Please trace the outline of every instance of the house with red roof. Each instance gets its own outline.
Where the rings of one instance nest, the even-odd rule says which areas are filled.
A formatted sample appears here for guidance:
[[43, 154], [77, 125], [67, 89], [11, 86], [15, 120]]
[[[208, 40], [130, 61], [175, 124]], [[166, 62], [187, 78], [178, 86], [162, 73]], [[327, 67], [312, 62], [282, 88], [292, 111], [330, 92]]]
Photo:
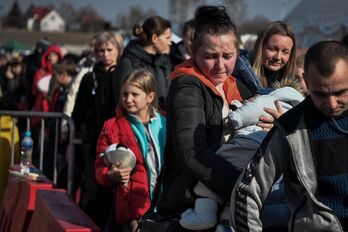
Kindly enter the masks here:
[[27, 30], [31, 31], [35, 30], [45, 32], [64, 32], [65, 30], [66, 23], [64, 19], [62, 17], [55, 9], [44, 7], [40, 7], [32, 5], [31, 4], [25, 14], [26, 18], [26, 24]]

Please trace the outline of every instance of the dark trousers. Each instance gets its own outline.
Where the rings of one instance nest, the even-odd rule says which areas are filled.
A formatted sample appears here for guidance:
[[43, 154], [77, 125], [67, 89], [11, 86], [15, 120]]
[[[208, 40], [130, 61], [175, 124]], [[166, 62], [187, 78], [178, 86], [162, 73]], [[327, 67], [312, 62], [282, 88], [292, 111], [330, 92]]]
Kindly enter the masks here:
[[83, 143], [81, 146], [82, 151], [78, 162], [82, 162], [82, 177], [83, 179], [81, 187], [81, 193], [80, 206], [93, 221], [103, 230], [106, 224], [111, 209], [114, 196], [111, 189], [100, 186], [95, 178], [95, 171], [96, 149], [96, 143]]

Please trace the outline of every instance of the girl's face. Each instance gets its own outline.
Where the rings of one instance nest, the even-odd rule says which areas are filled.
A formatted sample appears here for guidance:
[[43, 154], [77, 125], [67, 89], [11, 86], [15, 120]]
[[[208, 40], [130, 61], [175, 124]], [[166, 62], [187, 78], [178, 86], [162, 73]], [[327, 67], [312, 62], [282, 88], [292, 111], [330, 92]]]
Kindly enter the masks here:
[[52, 65], [57, 64], [59, 59], [59, 57], [55, 52], [51, 52], [48, 56], [47, 59]]
[[203, 74], [216, 86], [225, 82], [226, 79], [230, 76], [233, 71], [238, 54], [238, 50], [235, 43], [236, 39], [233, 33], [221, 35], [207, 35], [203, 38], [200, 46], [196, 50], [194, 55], [194, 59], [198, 67]]
[[129, 113], [133, 114], [141, 120], [143, 119], [146, 114], [147, 114], [149, 105], [154, 101], [155, 93], [153, 92], [146, 94], [144, 91], [137, 87], [126, 82], [122, 88], [121, 95], [121, 103], [125, 110]]
[[160, 35], [154, 35], [153, 43], [156, 50], [156, 53], [163, 54], [169, 54], [170, 50], [171, 43], [171, 37], [172, 33], [170, 28], [168, 28]]
[[97, 55], [96, 53], [98, 60], [100, 60], [102, 62], [106, 70], [112, 66], [117, 64], [117, 60], [118, 52], [117, 48], [110, 42], [104, 42], [97, 50]]
[[290, 57], [293, 46], [293, 40], [288, 36], [284, 36], [279, 34], [275, 34], [271, 36], [270, 36], [266, 43], [264, 44], [262, 52], [262, 64], [264, 68], [270, 71], [277, 71], [283, 68], [287, 64]]

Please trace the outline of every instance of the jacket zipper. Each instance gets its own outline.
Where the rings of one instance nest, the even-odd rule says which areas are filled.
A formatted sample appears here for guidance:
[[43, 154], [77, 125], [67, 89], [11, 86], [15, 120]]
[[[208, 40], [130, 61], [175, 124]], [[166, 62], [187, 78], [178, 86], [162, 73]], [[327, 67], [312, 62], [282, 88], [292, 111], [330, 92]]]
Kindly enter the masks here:
[[[292, 157], [296, 170], [296, 172], [301, 183], [301, 184], [305, 189], [307, 193], [307, 194], [314, 206], [318, 208], [331, 214], [336, 220], [336, 221], [342, 232], [344, 231], [339, 220], [332, 210], [327, 209], [319, 205], [313, 200], [311, 196], [310, 191], [308, 191], [307, 187], [304, 183], [304, 181], [302, 177], [300, 174], [298, 165], [293, 156]], [[293, 231], [295, 220], [295, 213], [293, 216], [293, 219], [291, 231]], [[293, 155], [293, 150], [290, 142], [287, 138], [286, 141], [287, 141]], [[297, 211], [298, 212], [303, 205], [301, 204]], [[305, 198], [303, 203], [305, 203]]]

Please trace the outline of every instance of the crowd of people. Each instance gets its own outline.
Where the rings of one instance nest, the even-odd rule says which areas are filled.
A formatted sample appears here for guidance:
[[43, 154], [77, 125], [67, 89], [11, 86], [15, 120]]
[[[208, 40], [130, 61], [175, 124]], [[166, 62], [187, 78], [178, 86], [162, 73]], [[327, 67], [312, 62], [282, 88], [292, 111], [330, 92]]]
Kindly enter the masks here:
[[[149, 213], [172, 221], [176, 231], [348, 231], [347, 185], [348, 171], [348, 53], [347, 39], [322, 41], [315, 44], [304, 54], [297, 54], [296, 39], [290, 26], [280, 21], [271, 22], [259, 31], [252, 47], [241, 49], [236, 27], [223, 6], [199, 6], [192, 19], [186, 22], [183, 28], [183, 41], [177, 44], [171, 42], [172, 29], [169, 21], [159, 16], [148, 17], [141, 25], [134, 25], [133, 32], [135, 38], [125, 46], [122, 36], [116, 31], [103, 31], [91, 38], [90, 51], [79, 57], [64, 53], [61, 48], [45, 39], [39, 40], [32, 55], [15, 57], [0, 66], [0, 108], [11, 110], [31, 110], [45, 112], [62, 112], [73, 119], [81, 144], [76, 151], [76, 170], [81, 180], [79, 186], [81, 190], [79, 205], [103, 231], [137, 231], [142, 225], [142, 218]], [[69, 128], [63, 120], [60, 131], [60, 155], [58, 183], [64, 187], [65, 144]], [[129, 166], [119, 160], [114, 163], [106, 162], [105, 155], [111, 153], [115, 155], [132, 155], [135, 165]], [[51, 178], [53, 161], [48, 148], [44, 161], [44, 174]], [[40, 121], [34, 117], [31, 122], [34, 139], [38, 140]], [[45, 145], [51, 146], [52, 128], [48, 122]], [[24, 132], [24, 126], [19, 123], [20, 130]]]

